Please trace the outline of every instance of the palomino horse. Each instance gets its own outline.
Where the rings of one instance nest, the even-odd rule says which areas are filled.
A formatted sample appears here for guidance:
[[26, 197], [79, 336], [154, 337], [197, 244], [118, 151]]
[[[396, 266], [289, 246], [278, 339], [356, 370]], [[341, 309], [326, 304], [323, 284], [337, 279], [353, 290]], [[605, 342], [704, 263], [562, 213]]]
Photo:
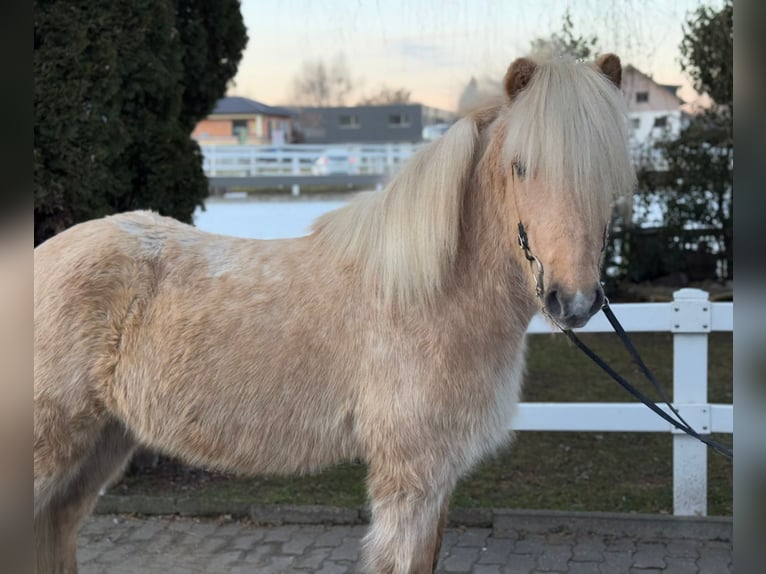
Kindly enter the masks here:
[[363, 194], [346, 206], [319, 219], [309, 236], [286, 240], [260, 241], [212, 235], [149, 212], [127, 213], [79, 224], [35, 249], [35, 535], [38, 572], [75, 572], [76, 532], [104, 486], [118, 475], [137, 445], [145, 445], [193, 464], [240, 473], [291, 473], [313, 471], [351, 458], [367, 461], [371, 524], [363, 542], [364, 566], [373, 573], [432, 573], [438, 556], [450, 495], [460, 477], [509, 438], [509, 424], [520, 394], [526, 328], [539, 306], [534, 275], [518, 245], [517, 224], [523, 223], [533, 250], [545, 268], [546, 289], [541, 298], [550, 317], [569, 328], [583, 325], [600, 307], [603, 297], [599, 281], [603, 236], [616, 197], [632, 192], [634, 172], [629, 159], [620, 60], [610, 53], [593, 62], [519, 58], [508, 67], [502, 97], [460, 119], [445, 135], [418, 152], [382, 192]]

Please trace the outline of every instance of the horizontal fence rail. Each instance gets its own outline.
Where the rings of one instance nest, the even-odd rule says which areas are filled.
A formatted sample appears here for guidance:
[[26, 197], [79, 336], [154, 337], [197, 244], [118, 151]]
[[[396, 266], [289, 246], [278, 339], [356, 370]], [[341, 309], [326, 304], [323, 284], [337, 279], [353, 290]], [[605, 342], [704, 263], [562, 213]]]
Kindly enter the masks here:
[[[666, 303], [635, 303], [615, 304], [611, 307], [627, 332], [673, 332], [673, 404], [692, 427], [701, 434], [720, 433], [733, 433], [733, 404], [709, 404], [708, 399], [707, 358], [708, 334], [713, 331], [733, 331], [733, 302], [711, 302], [707, 292], [696, 289], [682, 289], [675, 292], [673, 301]], [[536, 403], [522, 402], [510, 430], [522, 431], [627, 432], [665, 432], [673, 434], [673, 476], [674, 514], [684, 516], [707, 515], [707, 446], [677, 430], [641, 403]], [[528, 334], [552, 334], [560, 331], [538, 313], [529, 325]], [[576, 332], [614, 332], [603, 314], [598, 314]], [[657, 405], [668, 413], [667, 406]]]
[[[329, 144], [297, 144], [267, 145], [212, 143], [201, 139], [199, 143], [203, 156], [203, 170], [208, 177], [248, 177], [286, 175], [320, 175], [313, 170], [316, 160], [331, 150], [335, 151], [342, 150], [354, 158], [353, 174], [366, 175], [391, 175], [421, 147], [430, 142], [347, 143]], [[632, 158], [637, 165], [649, 166], [658, 171], [665, 171], [667, 167], [660, 158], [649, 155], [641, 148], [632, 150]]]
[[331, 150], [341, 150], [353, 158], [348, 167], [348, 173], [352, 175], [389, 175], [393, 173], [414, 154], [422, 144], [405, 143], [369, 144], [314, 145], [304, 144], [288, 144], [276, 147], [257, 145], [200, 145], [203, 156], [203, 171], [209, 178], [222, 177], [295, 176], [323, 175], [322, 168], [315, 162], [324, 155], [332, 155]]
[[[534, 431], [575, 431], [598, 432], [664, 432], [681, 433], [677, 429], [640, 403], [521, 403], [513, 425], [513, 430]], [[702, 434], [733, 432], [732, 405], [691, 404], [679, 405], [673, 404], [688, 423]], [[660, 404], [661, 409], [672, 416], [670, 409]]]

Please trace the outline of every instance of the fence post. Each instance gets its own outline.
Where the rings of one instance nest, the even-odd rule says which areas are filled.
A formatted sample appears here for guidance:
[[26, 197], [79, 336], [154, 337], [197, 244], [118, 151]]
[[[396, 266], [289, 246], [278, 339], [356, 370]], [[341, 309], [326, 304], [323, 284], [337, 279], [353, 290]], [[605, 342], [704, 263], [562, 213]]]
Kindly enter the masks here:
[[257, 162], [255, 154], [255, 148], [250, 146], [249, 151], [249, 176], [257, 176], [257, 168], [256, 164]]
[[208, 177], [215, 176], [217, 175], [216, 168], [217, 168], [216, 161], [216, 145], [206, 146], [206, 149], [209, 150], [209, 154], [204, 155], [209, 158], [208, 169]]
[[[673, 402], [684, 417], [684, 406], [704, 405], [708, 403], [707, 381], [708, 361], [708, 334], [711, 330], [711, 305], [707, 292], [697, 289], [682, 289], [675, 292], [671, 309], [671, 331], [673, 335]], [[673, 488], [674, 514], [681, 516], [707, 516], [707, 446], [682, 432], [673, 430]], [[694, 429], [701, 433], [709, 432], [709, 426]]]
[[385, 173], [392, 173], [394, 170], [394, 168], [393, 145], [389, 142], [386, 146], [386, 162]]

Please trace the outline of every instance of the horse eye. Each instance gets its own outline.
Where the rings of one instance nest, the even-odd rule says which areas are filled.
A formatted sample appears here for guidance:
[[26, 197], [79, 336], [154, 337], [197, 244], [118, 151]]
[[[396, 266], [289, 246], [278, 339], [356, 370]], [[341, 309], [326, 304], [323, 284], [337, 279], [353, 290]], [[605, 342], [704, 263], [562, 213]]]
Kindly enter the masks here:
[[524, 164], [517, 160], [512, 163], [513, 171], [516, 177], [523, 180], [526, 176], [526, 168]]

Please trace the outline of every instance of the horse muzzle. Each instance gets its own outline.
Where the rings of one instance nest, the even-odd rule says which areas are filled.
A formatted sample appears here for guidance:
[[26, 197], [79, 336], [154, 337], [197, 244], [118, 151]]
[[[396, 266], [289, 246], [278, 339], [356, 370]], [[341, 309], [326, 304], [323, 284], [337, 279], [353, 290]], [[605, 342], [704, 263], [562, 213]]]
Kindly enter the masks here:
[[579, 290], [573, 293], [557, 285], [551, 286], [546, 292], [543, 299], [545, 311], [549, 316], [563, 327], [570, 329], [577, 328], [584, 326], [592, 316], [598, 312], [604, 303], [604, 294], [601, 284], [597, 284], [585, 293]]

